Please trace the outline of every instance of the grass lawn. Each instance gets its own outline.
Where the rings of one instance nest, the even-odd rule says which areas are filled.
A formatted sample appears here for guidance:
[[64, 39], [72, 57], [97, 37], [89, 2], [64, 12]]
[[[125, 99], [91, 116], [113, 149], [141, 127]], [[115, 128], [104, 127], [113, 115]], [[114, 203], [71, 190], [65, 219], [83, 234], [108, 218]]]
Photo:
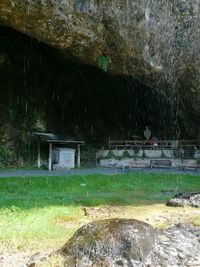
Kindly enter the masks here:
[[[140, 210], [145, 209], [151, 212], [154, 205], [159, 205], [165, 203], [170, 197], [162, 194], [160, 190], [168, 190], [175, 189], [178, 191], [200, 191], [200, 176], [167, 174], [133, 173], [113, 176], [103, 175], [74, 176], [62, 177], [35, 177], [1, 178], [0, 181], [0, 241], [3, 246], [7, 246], [13, 249], [28, 250], [36, 251], [40, 249], [56, 248], [64, 244], [77, 228], [86, 221], [82, 208], [83, 206], [98, 207], [110, 206], [113, 207], [129, 207]], [[200, 217], [195, 218], [196, 223], [200, 222]]]

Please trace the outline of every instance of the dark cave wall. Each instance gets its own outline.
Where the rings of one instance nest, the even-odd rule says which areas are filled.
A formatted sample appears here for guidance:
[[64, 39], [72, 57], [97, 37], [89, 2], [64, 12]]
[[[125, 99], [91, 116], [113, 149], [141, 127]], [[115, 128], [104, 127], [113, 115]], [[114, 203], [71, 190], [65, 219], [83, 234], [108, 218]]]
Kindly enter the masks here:
[[34, 152], [34, 148], [30, 145], [33, 139], [32, 131], [47, 131], [83, 139], [95, 146], [107, 143], [108, 137], [124, 139], [132, 138], [132, 135], [139, 135], [142, 139], [143, 130], [146, 124], [150, 126], [153, 134], [159, 138], [171, 138], [177, 133], [177, 129], [182, 129], [182, 136], [185, 132], [175, 111], [176, 103], [172, 107], [166, 99], [155, 90], [128, 76], [113, 76], [95, 68], [64, 57], [62, 53], [35, 40], [6, 27], [0, 27], [1, 40], [0, 47], [0, 72], [1, 76], [0, 83], [0, 143], [14, 152], [16, 162], [22, 155], [25, 160], [31, 160], [31, 156]]

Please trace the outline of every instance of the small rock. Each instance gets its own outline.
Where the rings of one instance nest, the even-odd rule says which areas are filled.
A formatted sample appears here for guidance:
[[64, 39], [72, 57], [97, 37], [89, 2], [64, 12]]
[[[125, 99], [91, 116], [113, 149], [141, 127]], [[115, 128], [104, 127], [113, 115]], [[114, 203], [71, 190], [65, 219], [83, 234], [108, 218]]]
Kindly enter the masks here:
[[184, 259], [185, 257], [185, 255], [184, 254], [179, 252], [178, 255], [178, 256], [180, 259]]
[[184, 193], [180, 193], [176, 195], [175, 196], [175, 197], [171, 199], [167, 202], [167, 206], [182, 207], [186, 205], [189, 205], [193, 207], [199, 208], [200, 206], [200, 192], [182, 192]]

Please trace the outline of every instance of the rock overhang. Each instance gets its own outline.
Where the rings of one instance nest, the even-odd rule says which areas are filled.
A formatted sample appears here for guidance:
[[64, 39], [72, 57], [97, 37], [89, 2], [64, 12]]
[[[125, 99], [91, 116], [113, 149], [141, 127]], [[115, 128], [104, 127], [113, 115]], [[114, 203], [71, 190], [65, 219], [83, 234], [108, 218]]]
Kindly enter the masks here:
[[[199, 116], [200, 77], [199, 73], [200, 53], [199, 43], [200, 37], [199, 26], [200, 16], [199, 14], [200, 4], [198, 0], [191, 0], [187, 1], [179, 0], [175, 2], [171, 0], [141, 1], [123, 1], [75, 0], [67, 1], [63, 0], [57, 1], [44, 0], [38, 1], [31, 0], [25, 1], [2, 0], [0, 6], [0, 23], [7, 25], [35, 38], [45, 43], [60, 49], [68, 56], [74, 57], [86, 64], [97, 66], [111, 73], [117, 74], [130, 75], [155, 88], [173, 101], [178, 102], [180, 112], [189, 117], [189, 121]], [[190, 115], [187, 114], [188, 105], [191, 106]], [[176, 101], [176, 95], [180, 95], [178, 101]]]

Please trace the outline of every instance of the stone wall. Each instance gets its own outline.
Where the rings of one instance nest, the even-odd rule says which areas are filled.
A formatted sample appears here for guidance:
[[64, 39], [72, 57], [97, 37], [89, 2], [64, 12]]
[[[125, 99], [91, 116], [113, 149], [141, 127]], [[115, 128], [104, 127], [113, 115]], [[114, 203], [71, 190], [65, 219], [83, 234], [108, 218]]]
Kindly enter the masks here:
[[[135, 152], [134, 150], [112, 150], [112, 153], [117, 157], [109, 158], [105, 158], [108, 157], [109, 150], [106, 150], [102, 151], [102, 156], [98, 164], [102, 167], [117, 167], [121, 168], [124, 166], [133, 164], [137, 163], [137, 164], [142, 166], [143, 165], [146, 167], [150, 167], [151, 160], [154, 159], [167, 159], [171, 160], [172, 167], [178, 168], [182, 168], [186, 166], [195, 166], [196, 162], [196, 161], [199, 157], [200, 151], [196, 149], [193, 159], [187, 159], [175, 158], [174, 155], [173, 150], [144, 150], [140, 149], [139, 151]], [[125, 151], [132, 155], [128, 158], [123, 158], [123, 154]]]

